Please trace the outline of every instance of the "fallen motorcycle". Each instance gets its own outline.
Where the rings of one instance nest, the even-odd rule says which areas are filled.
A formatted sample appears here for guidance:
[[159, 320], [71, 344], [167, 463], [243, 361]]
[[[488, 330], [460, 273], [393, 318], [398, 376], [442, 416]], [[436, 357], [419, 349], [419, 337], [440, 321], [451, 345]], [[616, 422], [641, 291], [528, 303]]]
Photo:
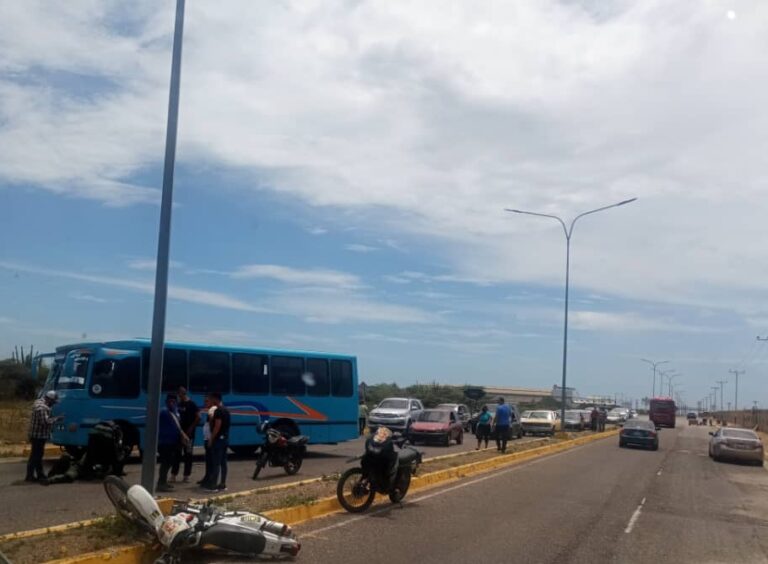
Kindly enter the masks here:
[[309, 437], [302, 435], [292, 436], [272, 427], [269, 422], [264, 422], [259, 429], [265, 436], [265, 441], [260, 447], [253, 474], [251, 479], [256, 480], [262, 469], [268, 465], [272, 467], [282, 467], [287, 475], [295, 475], [301, 468]]
[[[395, 436], [387, 427], [380, 427], [374, 436], [367, 440], [364, 454], [349, 460], [348, 462], [361, 461], [360, 466], [347, 470], [341, 475], [337, 484], [337, 499], [347, 512], [358, 513], [365, 511], [373, 503], [376, 493], [389, 496], [391, 503], [400, 503], [409, 489], [412, 475], [416, 475], [417, 470], [422, 461], [423, 454], [414, 448], [406, 445], [407, 439], [401, 436]], [[399, 450], [394, 450], [395, 444]]]
[[173, 506], [170, 515], [163, 515], [157, 503], [150, 493], [140, 485], [129, 486], [125, 481], [115, 476], [109, 476], [103, 481], [106, 492], [119, 515], [156, 537], [164, 549], [163, 554], [156, 560], [156, 564], [179, 564], [188, 551], [205, 549], [206, 553], [240, 557], [256, 560], [263, 556], [292, 558], [298, 555], [301, 546], [289, 526], [269, 519], [261, 515], [245, 511], [225, 511], [208, 503], [202, 504], [180, 503]]

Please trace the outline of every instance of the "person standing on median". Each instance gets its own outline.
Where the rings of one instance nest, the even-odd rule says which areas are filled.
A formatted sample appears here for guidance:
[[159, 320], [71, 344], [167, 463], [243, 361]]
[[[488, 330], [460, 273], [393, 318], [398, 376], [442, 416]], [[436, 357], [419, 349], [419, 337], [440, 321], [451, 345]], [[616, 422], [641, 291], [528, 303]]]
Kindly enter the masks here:
[[184, 464], [183, 477], [183, 482], [187, 484], [190, 480], [193, 458], [193, 453], [196, 428], [200, 420], [200, 411], [198, 407], [195, 403], [189, 396], [186, 389], [183, 386], [178, 389], [179, 399], [178, 405], [179, 419], [182, 430], [186, 435], [188, 439], [184, 444], [180, 446], [181, 451], [180, 456], [177, 457], [171, 470], [171, 477], [170, 482], [176, 482], [179, 469], [182, 459]]
[[[210, 439], [212, 463], [208, 486], [206, 489], [210, 492], [221, 492], [227, 490], [226, 484], [227, 472], [227, 452], [229, 441], [229, 435], [231, 418], [229, 410], [223, 406], [220, 393], [212, 392], [207, 395], [210, 399], [212, 406], [216, 406], [216, 410], [211, 421], [211, 439]], [[221, 478], [219, 482], [219, 474], [221, 474]]]
[[182, 430], [178, 419], [177, 404], [177, 396], [169, 393], [166, 397], [165, 407], [160, 412], [158, 430], [158, 453], [160, 461], [160, 466], [156, 491], [161, 492], [170, 492], [174, 489], [168, 482], [168, 472], [177, 462], [180, 451], [180, 445], [186, 443], [187, 439], [186, 435]]
[[476, 450], [480, 450], [481, 443], [484, 439], [485, 444], [485, 448], [488, 448], [489, 439], [491, 432], [491, 426], [492, 416], [489, 411], [487, 405], [484, 405], [478, 418], [476, 426], [477, 445]]
[[512, 415], [511, 408], [505, 402], [504, 397], [499, 397], [495, 415], [494, 422], [496, 437], [497, 450], [505, 453], [510, 430]]
[[600, 413], [595, 405], [592, 410], [590, 414], [591, 430], [594, 432], [598, 432]]
[[51, 409], [59, 399], [56, 392], [51, 390], [47, 392], [40, 398], [34, 402], [30, 422], [28, 436], [30, 444], [30, 454], [27, 465], [25, 481], [29, 482], [44, 481], [46, 477], [43, 467], [43, 460], [46, 442], [50, 439], [53, 424], [64, 416], [52, 416]]

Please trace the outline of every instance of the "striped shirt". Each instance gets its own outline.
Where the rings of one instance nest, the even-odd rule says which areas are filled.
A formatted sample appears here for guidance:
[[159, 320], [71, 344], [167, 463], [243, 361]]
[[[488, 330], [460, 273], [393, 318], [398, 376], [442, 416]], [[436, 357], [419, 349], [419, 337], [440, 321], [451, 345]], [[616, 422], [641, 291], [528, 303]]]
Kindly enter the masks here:
[[52, 427], [55, 420], [51, 415], [51, 408], [44, 399], [37, 399], [34, 403], [29, 429], [29, 439], [50, 439]]

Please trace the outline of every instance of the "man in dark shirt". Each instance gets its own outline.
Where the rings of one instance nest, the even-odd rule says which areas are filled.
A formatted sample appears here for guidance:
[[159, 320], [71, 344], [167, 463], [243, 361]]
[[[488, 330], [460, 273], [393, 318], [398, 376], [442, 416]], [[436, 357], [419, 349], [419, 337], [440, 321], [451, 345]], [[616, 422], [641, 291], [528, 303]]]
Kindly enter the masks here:
[[189, 482], [191, 473], [193, 458], [193, 452], [195, 437], [195, 432], [200, 419], [200, 411], [198, 407], [195, 403], [189, 396], [186, 389], [182, 386], [178, 391], [179, 402], [177, 406], [181, 428], [188, 438], [187, 442], [180, 446], [181, 450], [181, 456], [177, 457], [171, 470], [171, 475], [170, 482], [176, 482], [181, 460], [184, 462], [183, 481], [185, 483]]
[[[222, 403], [220, 393], [212, 392], [207, 394], [212, 406], [217, 406], [211, 422], [211, 436], [210, 440], [211, 456], [211, 473], [209, 477], [208, 491], [215, 492], [226, 491], [227, 465], [227, 450], [229, 442], [230, 421], [231, 419], [230, 413]], [[219, 473], [221, 473], [221, 479], [219, 482]]]

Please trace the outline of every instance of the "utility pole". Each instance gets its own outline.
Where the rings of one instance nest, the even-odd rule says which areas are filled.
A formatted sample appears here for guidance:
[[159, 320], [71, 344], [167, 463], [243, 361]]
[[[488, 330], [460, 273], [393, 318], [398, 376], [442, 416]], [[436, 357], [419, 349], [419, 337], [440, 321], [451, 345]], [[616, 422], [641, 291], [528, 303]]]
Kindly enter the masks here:
[[738, 405], [738, 391], [739, 375], [745, 373], [745, 370], [732, 369], [728, 372], [735, 375], [735, 392], [734, 407], [737, 412], [739, 408]]
[[712, 390], [710, 402], [712, 410], [715, 411], [717, 410], [717, 391], [720, 389], [719, 386], [718, 386], [711, 387]]
[[723, 396], [724, 384], [728, 383], [728, 381], [726, 380], [722, 380], [718, 381], [715, 381], [719, 384], [720, 388], [720, 410], [723, 411], [724, 409]]

